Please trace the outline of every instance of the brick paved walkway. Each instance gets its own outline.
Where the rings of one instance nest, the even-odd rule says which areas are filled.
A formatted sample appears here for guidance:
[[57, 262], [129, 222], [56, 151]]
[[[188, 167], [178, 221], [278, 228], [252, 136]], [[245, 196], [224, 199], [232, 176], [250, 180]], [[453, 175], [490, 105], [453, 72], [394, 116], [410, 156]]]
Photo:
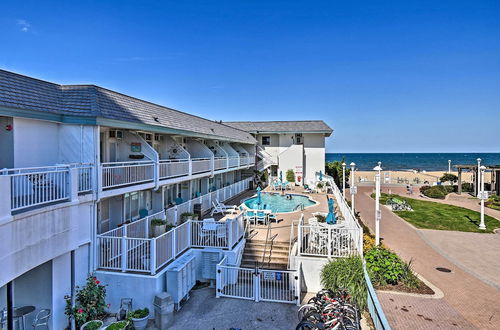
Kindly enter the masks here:
[[[405, 260], [413, 259], [414, 270], [443, 291], [444, 297], [440, 299], [420, 298], [388, 293], [380, 293], [379, 298], [389, 321], [394, 329], [444, 329], [455, 328], [500, 329], [500, 291], [466, 272], [431, 247], [422, 237], [419, 230], [410, 225], [386, 208], [381, 208], [382, 212], [381, 231], [381, 236], [386, 245], [397, 252]], [[374, 201], [369, 195], [374, 187], [359, 187], [355, 206], [360, 213], [363, 222], [374, 232]], [[443, 267], [451, 269], [452, 273], [444, 273], [437, 271], [435, 267]]]

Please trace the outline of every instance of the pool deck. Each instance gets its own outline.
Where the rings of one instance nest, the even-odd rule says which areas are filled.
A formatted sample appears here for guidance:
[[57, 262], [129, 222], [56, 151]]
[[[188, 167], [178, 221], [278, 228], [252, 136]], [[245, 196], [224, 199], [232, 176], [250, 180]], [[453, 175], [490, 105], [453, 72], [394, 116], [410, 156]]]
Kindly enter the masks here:
[[[290, 238], [291, 224], [299, 220], [303, 213], [305, 221], [311, 217], [313, 212], [328, 212], [327, 198], [327, 194], [323, 193], [304, 193], [304, 189], [300, 186], [296, 186], [291, 190], [287, 190], [286, 193], [301, 194], [309, 197], [317, 202], [317, 204], [307, 207], [302, 211], [291, 212], [287, 213], [278, 213], [276, 214], [278, 222], [272, 222], [269, 236], [271, 237], [277, 235], [274, 240], [282, 242], [289, 242]], [[267, 233], [267, 226], [263, 225], [252, 226], [253, 231], [252, 239], [260, 240], [259, 239], [265, 240]], [[227, 205], [240, 205], [243, 200], [256, 194], [255, 190], [249, 191], [230, 200], [225, 203]], [[268, 187], [266, 187], [262, 192], [277, 192]], [[223, 217], [215, 217], [218, 219], [222, 219], [232, 217], [227, 215]], [[294, 236], [298, 227], [294, 226]]]

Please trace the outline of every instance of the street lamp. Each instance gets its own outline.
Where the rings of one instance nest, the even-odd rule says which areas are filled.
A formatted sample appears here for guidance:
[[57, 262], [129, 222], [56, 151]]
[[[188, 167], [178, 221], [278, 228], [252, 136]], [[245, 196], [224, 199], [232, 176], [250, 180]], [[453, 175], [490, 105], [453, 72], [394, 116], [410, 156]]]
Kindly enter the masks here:
[[381, 166], [381, 162], [378, 162], [378, 165], [372, 170], [377, 171], [377, 172], [375, 176], [376, 194], [375, 215], [375, 243], [377, 247], [380, 243], [380, 224], [381, 214], [379, 200], [380, 202], [381, 170], [382, 170]]
[[484, 175], [486, 168], [484, 165], [480, 167], [480, 171], [481, 175], [480, 178], [481, 186], [481, 192], [478, 194], [481, 201], [480, 215], [481, 213], [479, 229], [483, 230], [487, 229], [486, 228], [484, 221], [484, 202], [486, 198], [487, 200], [487, 195], [485, 191], [484, 190]]
[[477, 158], [477, 162], [478, 164], [477, 168], [476, 185], [476, 191], [478, 195], [480, 191], [480, 167], [481, 159], [479, 158]]
[[345, 198], [345, 171], [346, 165], [344, 161], [342, 164], [343, 181], [342, 182], [342, 194]]
[[353, 162], [350, 163], [352, 177], [351, 181], [351, 185], [350, 189], [351, 193], [351, 207], [354, 217], [355, 215], [355, 195], [357, 191], [356, 191], [357, 189], [355, 185], [355, 168], [356, 164]]
[[448, 160], [448, 173], [451, 173], [451, 160]]

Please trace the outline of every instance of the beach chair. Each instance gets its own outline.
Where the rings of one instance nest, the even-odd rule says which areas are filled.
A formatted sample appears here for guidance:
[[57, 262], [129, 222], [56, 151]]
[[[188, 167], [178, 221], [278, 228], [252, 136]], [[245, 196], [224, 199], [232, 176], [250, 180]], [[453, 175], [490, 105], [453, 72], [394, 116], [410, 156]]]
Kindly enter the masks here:
[[212, 216], [215, 214], [221, 214], [223, 215], [228, 213], [231, 214], [239, 212], [237, 206], [236, 209], [232, 207], [228, 207], [224, 205], [220, 205], [215, 203], [216, 202], [212, 202], [212, 205], [213, 207], [210, 214]]
[[244, 219], [250, 223], [253, 224], [257, 223], [256, 222], [256, 215], [254, 210], [247, 210], [244, 214]]
[[236, 205], [226, 205], [218, 200], [216, 198], [216, 205], [217, 205], [223, 209], [230, 210], [233, 212], [238, 212], [238, 206]]

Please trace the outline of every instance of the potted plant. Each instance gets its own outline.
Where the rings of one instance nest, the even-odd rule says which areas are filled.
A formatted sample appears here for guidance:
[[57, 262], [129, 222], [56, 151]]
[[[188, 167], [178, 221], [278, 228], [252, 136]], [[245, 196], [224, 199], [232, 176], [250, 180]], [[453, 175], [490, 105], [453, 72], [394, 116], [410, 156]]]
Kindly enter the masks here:
[[80, 330], [98, 330], [102, 328], [103, 324], [104, 323], [100, 320], [92, 320], [83, 324], [80, 328]]
[[189, 220], [192, 220], [194, 215], [194, 214], [189, 212], [185, 212], [181, 214], [180, 219], [181, 224]]
[[102, 329], [105, 330], [121, 330], [126, 329], [129, 324], [129, 321], [125, 321], [127, 320], [123, 321], [114, 322], [107, 326]]
[[167, 223], [166, 221], [161, 219], [156, 218], [151, 220], [151, 225], [153, 233], [153, 237], [157, 237], [161, 235], [166, 232], [166, 227]]
[[324, 186], [322, 182], [318, 182], [316, 186], [317, 189], [322, 190]]
[[145, 330], [148, 322], [149, 313], [149, 309], [147, 308], [143, 308], [145, 309], [141, 309], [135, 310], [129, 314], [129, 316], [133, 323], [134, 328], [137, 330]]

